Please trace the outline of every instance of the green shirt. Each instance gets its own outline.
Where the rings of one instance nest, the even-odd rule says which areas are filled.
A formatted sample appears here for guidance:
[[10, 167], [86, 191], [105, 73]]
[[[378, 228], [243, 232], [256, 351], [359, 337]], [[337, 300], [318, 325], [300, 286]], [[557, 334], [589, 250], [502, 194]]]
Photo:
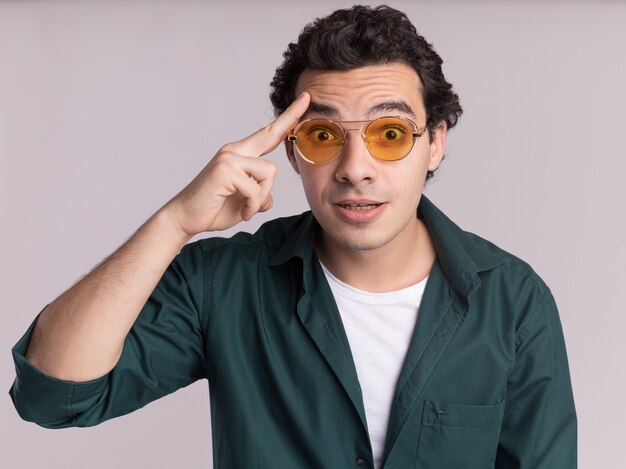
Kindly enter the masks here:
[[[18, 375], [9, 393], [21, 417], [45, 427], [90, 426], [127, 413], [199, 379], [209, 379], [214, 468], [325, 468], [373, 467], [362, 396], [348, 342], [334, 299], [315, 255], [312, 243], [318, 226], [310, 211], [301, 215], [267, 222], [253, 235], [242, 232], [229, 239], [211, 238], [189, 243], [172, 262], [128, 334], [120, 360], [109, 374], [88, 382], [71, 382], [45, 376], [23, 357], [35, 322], [12, 350]], [[478, 236], [462, 231], [423, 195], [418, 211], [432, 237], [438, 255], [425, 288], [418, 319], [398, 382], [390, 416], [383, 467], [390, 469], [506, 468], [567, 469], [576, 468], [576, 419], [564, 341], [555, 302], [548, 287], [527, 264]]]

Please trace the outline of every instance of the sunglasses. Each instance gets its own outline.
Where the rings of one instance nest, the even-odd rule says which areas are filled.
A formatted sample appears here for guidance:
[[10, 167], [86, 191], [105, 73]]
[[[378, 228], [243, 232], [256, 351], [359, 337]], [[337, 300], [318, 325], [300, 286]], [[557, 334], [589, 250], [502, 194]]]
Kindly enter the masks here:
[[369, 121], [334, 121], [326, 119], [310, 119], [300, 122], [288, 136], [288, 141], [294, 142], [295, 148], [302, 159], [313, 164], [322, 164], [332, 161], [340, 154], [348, 132], [352, 130], [360, 130], [360, 128], [345, 129], [340, 124], [368, 123], [361, 135], [370, 154], [376, 158], [385, 161], [397, 161], [407, 156], [413, 148], [417, 138], [423, 135], [426, 129], [419, 131], [415, 122], [407, 118], [399, 116], [386, 116]]

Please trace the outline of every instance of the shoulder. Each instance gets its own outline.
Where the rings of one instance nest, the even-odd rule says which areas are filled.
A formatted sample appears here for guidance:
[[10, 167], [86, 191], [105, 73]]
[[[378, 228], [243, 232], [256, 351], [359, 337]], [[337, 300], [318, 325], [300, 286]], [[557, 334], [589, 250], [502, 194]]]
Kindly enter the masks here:
[[492, 305], [487, 310], [509, 319], [517, 332], [516, 337], [518, 344], [525, 339], [526, 335], [532, 330], [542, 324], [546, 326], [558, 320], [558, 311], [552, 292], [546, 283], [530, 264], [524, 260], [490, 241], [471, 232], [463, 232], [467, 243], [472, 245], [475, 255], [483, 255], [488, 258], [497, 260], [491, 267], [479, 272], [480, 286], [477, 290], [475, 301], [482, 305]]
[[497, 263], [490, 269], [481, 272], [481, 277], [486, 277], [490, 275], [502, 279], [507, 279], [509, 283], [521, 282], [531, 284], [536, 289], [537, 293], [545, 297], [546, 299], [551, 297], [551, 292], [548, 286], [540, 276], [529, 263], [517, 256], [482, 237], [470, 232], [464, 232], [467, 239], [475, 248], [475, 252], [484, 256], [488, 256], [493, 259], [497, 259]]
[[231, 237], [222, 237], [218, 236], [201, 239], [188, 244], [184, 249], [193, 249], [199, 251], [206, 257], [214, 259], [225, 257], [231, 259], [254, 254], [270, 258], [276, 253], [299, 228], [310, 219], [310, 212], [305, 212], [299, 215], [277, 218], [264, 223], [255, 233], [239, 232]]

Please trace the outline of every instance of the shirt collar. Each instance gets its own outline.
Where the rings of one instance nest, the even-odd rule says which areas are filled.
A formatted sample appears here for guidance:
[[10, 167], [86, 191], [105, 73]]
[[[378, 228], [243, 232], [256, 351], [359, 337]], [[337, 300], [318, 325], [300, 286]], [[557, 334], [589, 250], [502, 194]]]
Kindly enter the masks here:
[[295, 218], [294, 222], [295, 228], [287, 237], [284, 243], [278, 249], [269, 262], [270, 266], [283, 264], [294, 258], [300, 258], [304, 261], [310, 261], [313, 256], [315, 234], [319, 225], [313, 216], [311, 211], [307, 211]]
[[[480, 284], [478, 273], [484, 271], [492, 269], [504, 261], [504, 257], [493, 245], [470, 233], [465, 232], [437, 208], [426, 196], [422, 195], [417, 211], [417, 216], [423, 220], [428, 229], [434, 244], [438, 259], [444, 273], [454, 288], [466, 297], [476, 290]], [[270, 260], [269, 265], [280, 265], [294, 258], [301, 258], [304, 266], [310, 266], [313, 259], [314, 237], [319, 225], [309, 210], [296, 218], [296, 228]]]
[[504, 257], [492, 244], [470, 233], [464, 231], [435, 206], [426, 196], [422, 195], [417, 212], [417, 216], [421, 217], [428, 229], [434, 244], [438, 259], [444, 273], [454, 288], [467, 297], [480, 286], [479, 272], [490, 270], [505, 261]]

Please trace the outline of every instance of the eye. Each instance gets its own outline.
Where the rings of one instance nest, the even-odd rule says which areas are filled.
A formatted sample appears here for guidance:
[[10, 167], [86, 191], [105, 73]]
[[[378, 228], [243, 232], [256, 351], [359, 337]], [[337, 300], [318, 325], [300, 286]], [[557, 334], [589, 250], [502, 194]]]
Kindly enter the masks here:
[[307, 135], [309, 139], [316, 143], [321, 143], [330, 142], [337, 139], [336, 135], [329, 129], [324, 127], [315, 127], [310, 129]]
[[405, 130], [400, 126], [386, 126], [380, 130], [379, 138], [388, 141], [392, 141], [400, 139], [405, 135]]

